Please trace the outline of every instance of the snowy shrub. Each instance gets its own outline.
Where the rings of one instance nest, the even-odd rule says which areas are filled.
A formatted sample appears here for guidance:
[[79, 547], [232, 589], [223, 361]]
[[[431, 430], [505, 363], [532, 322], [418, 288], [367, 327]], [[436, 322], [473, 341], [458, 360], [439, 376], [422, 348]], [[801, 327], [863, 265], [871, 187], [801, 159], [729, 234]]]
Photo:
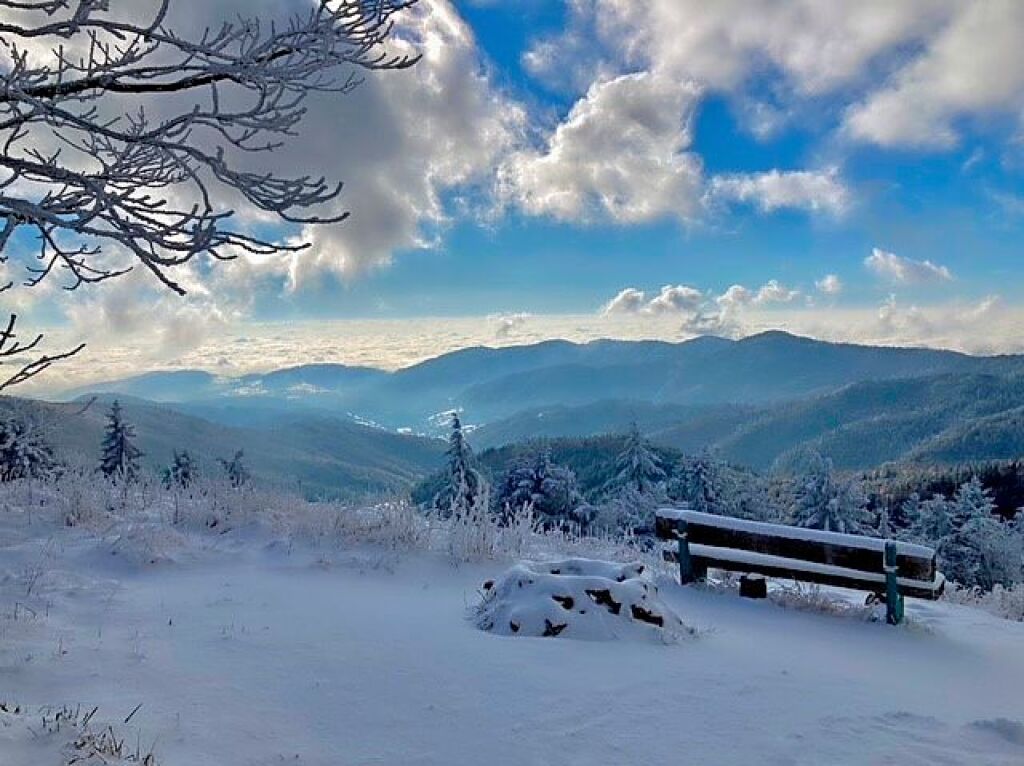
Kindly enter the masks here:
[[978, 587], [964, 587], [954, 583], [948, 583], [942, 599], [953, 603], [982, 609], [1001, 618], [1020, 622], [1024, 622], [1024, 585], [1019, 584], [1009, 587], [998, 584], [988, 591]]
[[528, 503], [515, 510], [507, 509], [503, 516], [503, 523], [498, 532], [497, 550], [503, 555], [515, 558], [520, 558], [527, 554], [536, 537], [544, 532], [544, 528], [533, 508], [532, 504]]
[[597, 529], [606, 531], [623, 530], [632, 534], [645, 535], [653, 534], [656, 510], [663, 505], [663, 497], [657, 494], [641, 492], [632, 486], [625, 486], [607, 498], [598, 509], [594, 525]]
[[646, 566], [640, 563], [621, 564], [585, 559], [569, 559], [542, 563], [525, 561], [515, 565], [496, 581], [485, 583], [481, 602], [475, 610], [474, 620], [480, 629], [507, 636], [561, 637], [588, 640], [608, 640], [624, 638], [670, 642], [694, 632], [660, 598], [656, 587], [646, 576]]
[[469, 506], [453, 506], [451, 514], [447, 520], [447, 552], [452, 561], [457, 563], [486, 560], [494, 557], [498, 550], [500, 527], [497, 519], [490, 511], [488, 494], [485, 488]]
[[883, 619], [875, 605], [871, 605], [861, 602], [852, 602], [814, 583], [802, 583], [794, 581], [780, 583], [769, 589], [768, 599], [773, 603], [786, 608], [865, 620]]
[[362, 544], [380, 547], [393, 551], [409, 551], [426, 549], [429, 544], [429, 523], [416, 508], [404, 500], [384, 500], [362, 508], [335, 506], [333, 510], [333, 534], [336, 540], [350, 544]]

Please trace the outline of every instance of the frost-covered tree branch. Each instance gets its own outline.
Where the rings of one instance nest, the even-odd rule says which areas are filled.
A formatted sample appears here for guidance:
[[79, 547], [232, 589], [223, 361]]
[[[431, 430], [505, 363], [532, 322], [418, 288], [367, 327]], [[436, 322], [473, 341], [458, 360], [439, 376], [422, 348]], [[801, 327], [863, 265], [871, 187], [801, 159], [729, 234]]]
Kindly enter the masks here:
[[60, 272], [66, 290], [117, 276], [140, 264], [176, 293], [186, 292], [173, 269], [200, 255], [227, 260], [241, 252], [270, 255], [303, 249], [308, 244], [279, 236], [254, 234], [238, 220], [240, 213], [286, 224], [338, 223], [349, 215], [332, 204], [343, 188], [338, 181], [311, 175], [279, 176], [244, 158], [273, 150], [295, 136], [306, 112], [304, 102], [311, 93], [346, 94], [360, 83], [360, 71], [409, 67], [418, 57], [390, 52], [386, 47], [395, 14], [416, 0], [318, 0], [280, 25], [242, 17], [192, 35], [181, 35], [167, 24], [172, 0], [0, 0], [0, 262], [9, 260], [13, 243], [29, 246], [28, 287]]

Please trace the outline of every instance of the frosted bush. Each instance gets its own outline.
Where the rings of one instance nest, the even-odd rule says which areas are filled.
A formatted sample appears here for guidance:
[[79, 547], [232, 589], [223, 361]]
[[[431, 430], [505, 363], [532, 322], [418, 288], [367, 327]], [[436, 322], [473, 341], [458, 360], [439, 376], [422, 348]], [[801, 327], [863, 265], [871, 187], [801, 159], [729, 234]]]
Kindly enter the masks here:
[[448, 536], [447, 551], [453, 562], [459, 563], [486, 560], [494, 557], [499, 549], [500, 528], [497, 520], [490, 511], [488, 493], [485, 488], [468, 507], [455, 507], [449, 519], [446, 520]]
[[997, 584], [989, 592], [977, 587], [966, 588], [954, 583], [948, 583], [942, 599], [952, 603], [969, 606], [982, 609], [996, 616], [1013, 621], [1024, 622], [1024, 585], [1018, 584], [1011, 587], [1007, 587]]

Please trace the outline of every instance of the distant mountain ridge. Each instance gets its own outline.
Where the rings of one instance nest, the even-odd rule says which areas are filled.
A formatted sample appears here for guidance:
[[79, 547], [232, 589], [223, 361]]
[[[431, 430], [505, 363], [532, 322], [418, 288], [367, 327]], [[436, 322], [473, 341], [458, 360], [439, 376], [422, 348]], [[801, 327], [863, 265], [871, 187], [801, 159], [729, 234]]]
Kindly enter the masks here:
[[682, 342], [601, 340], [580, 344], [559, 340], [505, 348], [474, 347], [454, 352], [393, 372], [334, 364], [307, 365], [260, 374], [229, 377], [194, 371], [151, 373], [65, 392], [66, 399], [90, 392], [126, 394], [184, 405], [200, 403], [209, 410], [242, 402], [250, 410], [293, 411], [300, 408], [355, 415], [391, 428], [407, 427], [418, 432], [429, 432], [434, 414], [453, 408], [465, 409], [469, 423], [487, 424], [529, 408], [590, 405], [609, 400], [629, 400], [668, 405], [769, 405], [828, 393], [854, 383], [952, 374], [1024, 374], [1024, 356], [974, 357], [951, 351], [835, 344], [773, 331], [735, 341], [708, 336]]

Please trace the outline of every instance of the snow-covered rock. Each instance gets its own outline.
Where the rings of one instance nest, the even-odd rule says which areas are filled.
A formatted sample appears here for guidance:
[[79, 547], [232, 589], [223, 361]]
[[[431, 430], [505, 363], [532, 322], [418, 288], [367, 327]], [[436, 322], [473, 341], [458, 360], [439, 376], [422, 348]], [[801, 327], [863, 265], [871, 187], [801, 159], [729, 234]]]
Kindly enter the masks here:
[[661, 600], [656, 587], [646, 575], [646, 566], [640, 563], [622, 564], [578, 558], [549, 562], [519, 562], [498, 579], [484, 583], [484, 594], [475, 614], [476, 623], [481, 629], [503, 635], [571, 638], [587, 640], [609, 640], [625, 638], [671, 642], [693, 632], [672, 609]]

